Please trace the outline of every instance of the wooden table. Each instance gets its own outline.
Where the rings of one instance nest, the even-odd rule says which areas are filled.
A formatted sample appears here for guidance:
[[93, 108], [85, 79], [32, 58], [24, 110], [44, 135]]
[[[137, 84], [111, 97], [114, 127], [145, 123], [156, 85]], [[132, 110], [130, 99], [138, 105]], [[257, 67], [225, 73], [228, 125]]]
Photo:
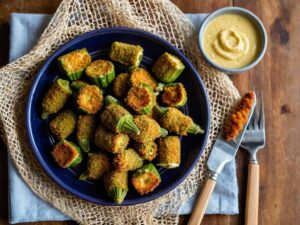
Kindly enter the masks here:
[[[266, 148], [260, 152], [259, 157], [261, 168], [259, 225], [287, 225], [300, 224], [300, 171], [300, 159], [299, 155], [300, 143], [300, 48], [299, 40], [300, 36], [300, 0], [272, 0], [268, 1], [262, 0], [184, 0], [172, 0], [184, 13], [207, 13], [224, 6], [239, 6], [244, 7], [252, 11], [262, 19], [268, 34], [268, 47], [266, 55], [260, 64], [247, 73], [237, 76], [232, 76], [233, 81], [242, 94], [254, 85], [258, 91], [263, 91], [265, 100], [267, 139]], [[0, 5], [0, 65], [6, 65], [8, 56], [9, 36], [8, 18], [11, 12], [42, 13], [54, 13], [61, 0], [1, 0]], [[244, 223], [244, 214], [247, 171], [247, 155], [243, 150], [238, 153], [237, 164], [239, 191], [240, 214], [235, 216], [223, 215], [217, 215], [205, 216], [202, 225], [240, 225]], [[7, 196], [7, 155], [4, 144], [1, 142], [0, 161], [0, 225], [7, 224], [8, 213]], [[39, 222], [31, 224], [51, 224], [55, 225], [70, 224], [75, 222]], [[187, 224], [188, 217], [184, 215], [181, 219], [181, 224]]]

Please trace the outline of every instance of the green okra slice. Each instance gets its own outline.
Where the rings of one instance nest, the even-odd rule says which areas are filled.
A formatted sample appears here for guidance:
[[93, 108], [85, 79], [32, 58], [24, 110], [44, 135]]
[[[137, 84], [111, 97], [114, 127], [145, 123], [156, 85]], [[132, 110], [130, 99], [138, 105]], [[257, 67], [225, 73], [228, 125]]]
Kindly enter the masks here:
[[111, 130], [117, 133], [122, 133], [120, 132], [129, 133], [139, 133], [139, 130], [133, 121], [133, 117], [125, 108], [120, 105], [116, 104], [108, 104], [103, 111], [100, 116], [101, 123]]
[[76, 134], [78, 143], [81, 149], [85, 152], [89, 152], [90, 150], [90, 144], [93, 137], [94, 132], [95, 128], [95, 119], [94, 115], [90, 115], [89, 114], [85, 115], [81, 115], [78, 117], [77, 126], [77, 130]]
[[142, 59], [143, 55], [143, 49], [141, 46], [137, 45], [133, 45], [117, 41], [112, 44], [109, 54], [109, 57], [119, 65], [119, 67], [127, 72], [131, 72], [132, 71], [138, 67]]
[[187, 94], [183, 84], [179, 83], [171, 83], [166, 85], [163, 87], [163, 91], [160, 94], [160, 98], [163, 104], [169, 107], [181, 107], [185, 105], [187, 101]]
[[115, 155], [113, 160], [113, 164], [116, 170], [121, 171], [132, 171], [137, 169], [143, 165], [143, 160], [139, 155], [138, 153], [133, 150], [134, 149], [128, 148], [130, 149], [126, 149], [122, 152]]
[[91, 114], [95, 114], [102, 108], [103, 104], [103, 96], [99, 87], [95, 85], [87, 85], [87, 86], [80, 88], [78, 95], [77, 93], [76, 103], [79, 110], [85, 113]]
[[68, 99], [72, 94], [72, 91], [69, 85], [69, 81], [61, 79], [57, 79], [51, 86], [47, 93], [46, 94], [42, 102], [42, 108], [43, 110], [41, 118], [44, 119], [48, 118], [49, 114], [57, 113], [60, 109], [62, 109]]
[[166, 52], [160, 56], [155, 62], [152, 68], [152, 71], [157, 79], [162, 82], [166, 83], [170, 83], [176, 80], [183, 71], [185, 67], [181, 60], [175, 56], [169, 53]]
[[109, 171], [111, 166], [110, 165], [109, 159], [107, 155], [99, 152], [100, 153], [89, 153], [88, 156], [87, 164], [86, 177], [89, 180], [95, 180], [100, 179], [105, 172]]
[[96, 85], [100, 87], [105, 88], [114, 80], [115, 76], [115, 69], [113, 63], [107, 60], [104, 60], [100, 59], [94, 61], [86, 68], [85, 72], [88, 78]]
[[165, 137], [159, 138], [158, 143], [158, 159], [157, 166], [163, 167], [169, 169], [179, 167], [181, 159], [181, 147], [180, 140], [178, 136], [169, 136]]
[[204, 130], [198, 125], [193, 122], [192, 118], [184, 114], [179, 110], [175, 108], [171, 107], [165, 107], [155, 106], [156, 113], [160, 114], [159, 115], [159, 122], [162, 127], [166, 129], [170, 132], [173, 132], [179, 135], [185, 136], [190, 133], [193, 134], [199, 134], [197, 133], [203, 134]]
[[142, 195], [147, 194], [151, 192], [160, 184], [161, 180], [160, 174], [159, 173], [156, 168], [152, 163], [148, 163], [150, 164], [147, 164], [138, 169], [133, 175], [131, 180], [132, 182], [132, 184], [136, 191]]
[[157, 144], [153, 141], [151, 141], [143, 143], [139, 142], [135, 142], [133, 143], [133, 147], [139, 154], [142, 158], [146, 160], [151, 161], [155, 158], [156, 158], [157, 154], [158, 148]]
[[156, 81], [146, 69], [139, 67], [130, 74], [130, 79], [129, 77], [130, 85], [133, 86], [138, 86], [141, 84], [145, 84], [149, 86], [154, 90], [157, 86], [157, 82]]
[[74, 130], [76, 125], [76, 115], [70, 110], [65, 110], [54, 118], [50, 123], [50, 129], [53, 134], [59, 139], [64, 139], [68, 137]]
[[145, 115], [139, 115], [134, 117], [134, 122], [140, 131], [139, 135], [134, 133], [130, 134], [130, 136], [135, 141], [144, 143], [152, 141], [159, 137], [164, 136], [165, 136], [168, 134], [167, 130], [164, 129], [160, 127], [160, 125], [153, 119]]
[[116, 97], [121, 98], [125, 98], [127, 93], [129, 89], [129, 74], [127, 73], [122, 73], [118, 75], [117, 75], [114, 81], [113, 82], [113, 92]]
[[64, 139], [63, 138], [60, 142], [55, 145], [51, 153], [54, 159], [60, 167], [65, 168], [72, 167], [76, 166], [81, 163], [82, 159], [82, 154], [80, 148], [73, 143]]
[[70, 87], [71, 85], [72, 90], [75, 92], [79, 92], [79, 90], [83, 87], [88, 86], [89, 84], [83, 81], [79, 80], [74, 80], [76, 81], [72, 81]]
[[76, 80], [80, 79], [85, 68], [89, 65], [91, 61], [91, 57], [88, 52], [85, 48], [81, 48], [83, 49], [76, 50], [59, 57], [58, 60], [59, 65], [62, 72], [64, 74], [71, 80]]
[[140, 86], [135, 86], [131, 87], [129, 91], [125, 100], [125, 101], [130, 108], [136, 112], [140, 114], [148, 115], [151, 114], [153, 108], [156, 103], [156, 97], [151, 87], [147, 85], [143, 84], [138, 85]]
[[94, 141], [97, 146], [102, 149], [112, 153], [114, 154], [119, 153], [125, 150], [129, 142], [129, 138], [127, 134], [123, 133], [115, 133], [111, 131], [102, 125], [101, 125], [96, 129], [95, 133], [95, 137]]
[[108, 195], [115, 203], [120, 204], [123, 202], [125, 197], [126, 197], [128, 190], [128, 172], [126, 171], [122, 171], [112, 170], [112, 171], [105, 174], [104, 177], [104, 184], [106, 191]]
[[108, 95], [106, 96], [104, 101], [105, 105], [106, 106], [110, 104], [117, 104], [122, 106], [123, 104], [121, 101], [114, 97], [110, 95]]

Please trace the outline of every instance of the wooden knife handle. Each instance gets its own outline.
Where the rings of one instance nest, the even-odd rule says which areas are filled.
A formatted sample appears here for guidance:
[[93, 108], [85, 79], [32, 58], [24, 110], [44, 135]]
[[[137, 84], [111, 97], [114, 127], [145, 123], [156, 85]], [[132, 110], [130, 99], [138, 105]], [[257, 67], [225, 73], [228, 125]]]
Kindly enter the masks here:
[[207, 207], [210, 197], [214, 189], [216, 182], [216, 181], [211, 179], [207, 179], [205, 183], [202, 191], [199, 195], [194, 207], [192, 214], [189, 220], [188, 225], [200, 225]]
[[259, 166], [258, 164], [250, 163], [248, 167], [248, 176], [247, 187], [246, 202], [245, 221], [245, 225], [258, 225], [258, 216], [259, 196]]

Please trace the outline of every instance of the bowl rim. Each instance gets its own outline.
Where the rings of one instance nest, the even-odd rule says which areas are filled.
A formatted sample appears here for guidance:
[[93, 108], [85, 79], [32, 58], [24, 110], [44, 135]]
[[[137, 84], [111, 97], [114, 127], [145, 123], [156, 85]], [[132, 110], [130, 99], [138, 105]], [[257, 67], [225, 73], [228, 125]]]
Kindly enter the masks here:
[[[35, 156], [45, 172], [56, 184], [73, 195], [84, 200], [105, 206], [124, 206], [141, 204], [158, 198], [166, 194], [174, 189], [185, 180], [192, 171], [202, 154], [207, 144], [210, 128], [210, 114], [211, 112], [209, 98], [204, 84], [198, 72], [188, 58], [178, 49], [167, 41], [158, 36], [146, 31], [134, 28], [122, 27], [114, 27], [110, 28], [103, 28], [84, 33], [74, 38], [62, 45], [47, 58], [38, 71], [32, 83], [27, 100], [26, 111], [26, 132], [32, 149]], [[176, 52], [185, 62], [192, 71], [192, 73], [196, 75], [195, 77], [202, 90], [204, 103], [207, 107], [206, 116], [207, 120], [204, 123], [203, 129], [205, 129], [204, 137], [204, 141], [196, 156], [185, 174], [173, 184], [155, 195], [151, 196], [145, 196], [141, 199], [135, 199], [125, 203], [117, 204], [112, 201], [111, 203], [82, 193], [62, 182], [48, 166], [46, 161], [44, 161], [36, 144], [33, 135], [33, 130], [31, 124], [31, 116], [32, 102], [36, 88], [42, 76], [52, 61], [56, 59], [58, 55], [59, 55], [70, 47], [84, 40], [103, 34], [111, 33], [119, 32], [138, 35], [150, 38], [161, 43]]]
[[[198, 33], [198, 42], [199, 48], [202, 54], [208, 63], [210, 64], [217, 69], [231, 74], [235, 74], [247, 71], [251, 69], [257, 65], [261, 60], [266, 52], [268, 39], [267, 41], [267, 33], [263, 24], [261, 20], [252, 12], [244, 8], [240, 7], [232, 6], [228, 6], [230, 7], [224, 7], [216, 10], [209, 14], [204, 20], [201, 25], [200, 29]], [[262, 46], [260, 51], [255, 60], [243, 67], [239, 68], [227, 68], [219, 65], [209, 58], [204, 49], [204, 47], [202, 43], [202, 38], [204, 34], [205, 29], [211, 20], [221, 15], [227, 14], [231, 14], [229, 13], [235, 13], [247, 16], [253, 22], [261, 34], [261, 42]]]

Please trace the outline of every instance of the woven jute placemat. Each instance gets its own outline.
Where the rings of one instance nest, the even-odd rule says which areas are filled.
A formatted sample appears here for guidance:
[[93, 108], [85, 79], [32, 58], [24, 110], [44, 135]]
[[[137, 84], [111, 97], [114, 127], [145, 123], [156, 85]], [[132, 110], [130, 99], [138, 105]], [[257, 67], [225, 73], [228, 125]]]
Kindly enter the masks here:
[[[48, 202], [81, 224], [175, 224], [179, 221], [176, 213], [183, 202], [197, 191], [203, 180], [205, 170], [204, 165], [211, 148], [212, 143], [217, 136], [220, 126], [236, 100], [240, 97], [238, 92], [227, 75], [215, 70], [206, 64], [201, 57], [197, 44], [197, 34], [193, 26], [182, 12], [168, 0], [63, 0], [45, 31], [44, 31], [37, 44], [28, 54], [0, 69], [0, 95], [1, 131], [5, 138], [9, 153], [22, 177], [31, 189], [35, 193], [42, 199]], [[47, 176], [35, 158], [32, 151], [26, 135], [24, 112], [29, 89], [39, 67], [50, 54], [60, 46], [76, 36], [89, 31], [105, 27], [112, 27], [120, 26], [137, 28], [148, 31], [165, 39], [181, 50], [192, 62], [200, 73], [205, 85], [210, 99], [211, 109], [211, 119], [209, 139], [203, 155], [190, 175], [177, 188], [166, 195], [154, 201], [134, 206], [118, 207], [109, 207], [93, 204], [75, 197], [58, 186]], [[157, 211], [161, 212], [159, 217], [155, 216]]]

